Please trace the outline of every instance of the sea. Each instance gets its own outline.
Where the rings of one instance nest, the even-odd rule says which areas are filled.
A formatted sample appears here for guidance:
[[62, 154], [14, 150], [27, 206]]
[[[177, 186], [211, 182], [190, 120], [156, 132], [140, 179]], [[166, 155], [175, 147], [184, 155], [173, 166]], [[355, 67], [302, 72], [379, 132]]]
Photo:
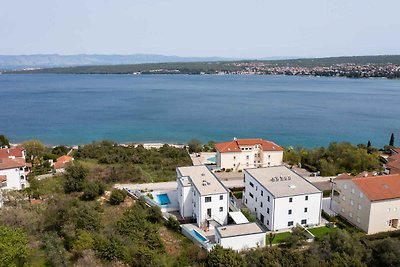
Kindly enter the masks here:
[[366, 144], [370, 140], [374, 146], [381, 147], [389, 142], [390, 136], [393, 132], [400, 147], [400, 80], [376, 79], [355, 79], [330, 77], [234, 75], [140, 75], [26, 74], [9, 75], [3, 74], [0, 78], [0, 134], [4, 134], [14, 143], [36, 138], [49, 145], [78, 145], [100, 140], [112, 140], [119, 143], [144, 142], [185, 143], [194, 138], [206, 142], [210, 140], [219, 141], [230, 140], [234, 138], [253, 138], [258, 137], [273, 141], [284, 146], [293, 146], [314, 147], [325, 146], [334, 141], [345, 141], [357, 144], [361, 143]]

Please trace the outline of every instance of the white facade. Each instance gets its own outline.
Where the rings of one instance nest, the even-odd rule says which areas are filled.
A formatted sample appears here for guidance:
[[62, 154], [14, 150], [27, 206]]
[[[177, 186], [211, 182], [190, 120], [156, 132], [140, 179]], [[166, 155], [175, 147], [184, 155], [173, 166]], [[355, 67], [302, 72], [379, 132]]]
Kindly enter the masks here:
[[[225, 248], [230, 248], [237, 251], [253, 248], [260, 247], [264, 247], [266, 240], [266, 233], [255, 223], [248, 223], [244, 224], [224, 226], [218, 227], [215, 229], [215, 242]], [[229, 231], [229, 233], [225, 234], [224, 231]]]
[[322, 192], [302, 177], [292, 171], [284, 166], [278, 166], [274, 167], [244, 170], [245, 182], [245, 190], [243, 199], [244, 203], [249, 209], [269, 230], [276, 231], [291, 228], [297, 225], [316, 225], [320, 224], [321, 210], [322, 206]]
[[178, 202], [180, 209], [180, 213], [183, 218], [195, 218], [198, 226], [200, 227], [208, 225], [211, 220], [215, 221], [222, 225], [226, 224], [228, 220], [229, 196], [228, 191], [207, 167], [202, 165], [200, 166], [194, 166], [177, 168]]
[[0, 170], [0, 175], [1, 177], [3, 175], [7, 177], [6, 183], [4, 185], [1, 189], [10, 190], [19, 190], [24, 188], [28, 186], [27, 177], [27, 172], [25, 171], [25, 167], [13, 167], [15, 168], [4, 169]]

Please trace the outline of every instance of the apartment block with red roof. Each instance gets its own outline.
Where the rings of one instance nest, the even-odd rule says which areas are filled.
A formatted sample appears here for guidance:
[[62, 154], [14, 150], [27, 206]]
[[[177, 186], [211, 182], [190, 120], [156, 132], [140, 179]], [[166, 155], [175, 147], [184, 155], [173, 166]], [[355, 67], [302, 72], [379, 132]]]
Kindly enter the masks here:
[[74, 159], [73, 157], [66, 155], [64, 155], [58, 158], [57, 159], [53, 166], [56, 173], [63, 173], [65, 172], [65, 168], [67, 164], [68, 163], [73, 161]]
[[25, 158], [25, 150], [22, 148], [7, 148], [3, 149], [0, 149], [0, 189], [10, 189], [19, 190], [24, 188], [28, 186], [27, 175], [30, 171], [31, 165], [30, 163], [26, 163]]
[[253, 139], [237, 139], [235, 138], [231, 141], [214, 144], [217, 150], [216, 161], [217, 168], [224, 169], [232, 169], [236, 171], [242, 170], [248, 168], [266, 167], [273, 166], [282, 165], [283, 159], [283, 148], [271, 141], [264, 140], [259, 138]]
[[334, 210], [341, 216], [357, 227], [369, 234], [400, 229], [400, 174], [382, 175], [365, 172], [356, 176], [352, 176], [345, 174], [339, 176], [334, 180], [333, 187], [334, 193], [332, 199]]

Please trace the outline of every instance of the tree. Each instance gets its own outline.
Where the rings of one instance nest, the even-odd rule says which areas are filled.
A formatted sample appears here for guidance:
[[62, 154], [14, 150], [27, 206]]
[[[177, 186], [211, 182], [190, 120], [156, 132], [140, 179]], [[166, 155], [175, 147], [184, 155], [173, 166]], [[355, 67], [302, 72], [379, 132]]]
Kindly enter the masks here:
[[370, 148], [371, 146], [371, 141], [369, 140], [368, 139], [367, 148]]
[[22, 146], [26, 151], [28, 158], [34, 159], [37, 158], [41, 158], [43, 155], [45, 151], [45, 146], [41, 141], [37, 140], [30, 140], [26, 141], [21, 144]]
[[374, 251], [374, 256], [373, 258], [376, 262], [376, 266], [400, 266], [400, 240], [391, 238], [387, 238], [382, 241], [376, 242], [373, 247]]
[[64, 191], [67, 193], [75, 192], [79, 192], [82, 191], [85, 180], [88, 174], [88, 169], [86, 168], [82, 165], [79, 163], [76, 162], [72, 163], [67, 166], [65, 175], [66, 177], [66, 181], [64, 187]]
[[294, 248], [302, 245], [307, 239], [306, 234], [305, 236], [305, 231], [303, 227], [298, 226], [293, 228], [291, 234], [286, 238], [285, 242], [289, 247]]
[[53, 148], [52, 147], [51, 153], [58, 156], [66, 155], [67, 154], [69, 150], [66, 146], [62, 145], [58, 146], [57, 146]]
[[245, 262], [243, 258], [241, 257], [239, 253], [236, 252], [231, 249], [226, 249], [219, 245], [216, 245], [211, 251], [208, 255], [206, 259], [206, 266], [211, 267], [236, 267], [236, 266], [240, 267], [245, 266]]
[[201, 142], [197, 139], [191, 139], [188, 143], [189, 153], [197, 153], [201, 151]]
[[389, 145], [389, 146], [394, 147], [395, 142], [394, 133], [392, 133], [390, 138]]
[[270, 232], [268, 236], [268, 240], [270, 245], [271, 248], [272, 246], [273, 240], [275, 239], [276, 235], [276, 233], [272, 232]]
[[95, 199], [99, 196], [103, 195], [104, 193], [105, 186], [102, 182], [98, 181], [88, 181], [84, 183], [83, 188], [83, 192], [82, 199], [88, 201], [94, 200]]
[[111, 193], [109, 201], [111, 205], [118, 205], [124, 201], [127, 195], [126, 191], [124, 190], [117, 189], [113, 189]]
[[27, 245], [28, 243], [26, 235], [21, 229], [13, 229], [9, 227], [0, 225], [0, 266], [24, 266], [26, 262], [29, 255], [29, 251]]
[[9, 139], [4, 135], [0, 135], [0, 147], [4, 147], [5, 146], [9, 147], [10, 146]]

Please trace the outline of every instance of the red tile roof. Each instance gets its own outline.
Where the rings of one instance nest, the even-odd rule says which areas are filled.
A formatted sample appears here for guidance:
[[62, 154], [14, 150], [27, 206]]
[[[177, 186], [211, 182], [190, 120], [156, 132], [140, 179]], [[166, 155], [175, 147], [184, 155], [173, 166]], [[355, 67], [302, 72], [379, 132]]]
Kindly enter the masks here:
[[64, 155], [60, 157], [59, 157], [54, 165], [55, 170], [56, 169], [59, 169], [64, 168], [65, 164], [73, 160], [73, 158], [69, 156], [65, 155]]
[[400, 148], [394, 148], [392, 149], [395, 153], [400, 154]]
[[218, 151], [222, 153], [229, 152], [241, 152], [241, 146], [246, 146], [261, 145], [263, 151], [281, 151], [284, 149], [283, 148], [273, 142], [258, 138], [256, 139], [241, 139], [233, 140], [228, 142], [216, 143], [215, 146], [217, 150]]
[[0, 159], [0, 170], [16, 168], [23, 167], [25, 167], [25, 161], [21, 162], [23, 161], [16, 159], [15, 159], [4, 158]]
[[22, 148], [3, 148], [5, 149], [0, 149], [0, 158], [9, 158], [10, 156], [12, 157], [21, 158], [23, 157], [23, 153], [24, 149]]
[[400, 174], [394, 174], [392, 175], [373, 176], [358, 178], [353, 178], [352, 180], [356, 185], [366, 196], [369, 200], [373, 201], [400, 198]]
[[391, 156], [388, 158], [388, 163], [386, 163], [386, 167], [390, 170], [391, 174], [393, 172], [399, 172], [400, 170], [400, 154], [396, 154]]

